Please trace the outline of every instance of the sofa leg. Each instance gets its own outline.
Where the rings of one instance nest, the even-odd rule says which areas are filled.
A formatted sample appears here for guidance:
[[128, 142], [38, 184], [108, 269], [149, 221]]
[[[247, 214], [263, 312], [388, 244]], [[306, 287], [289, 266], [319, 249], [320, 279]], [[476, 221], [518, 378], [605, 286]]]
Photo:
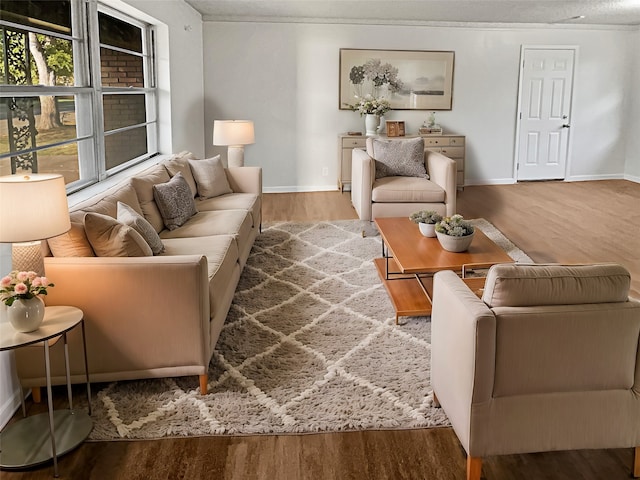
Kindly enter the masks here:
[[480, 480], [481, 476], [482, 462], [482, 457], [473, 457], [467, 454], [467, 471], [466, 480]]
[[440, 402], [439, 401], [435, 392], [434, 390], [433, 395], [433, 406], [436, 408], [440, 408], [441, 406]]
[[32, 387], [31, 391], [33, 403], [41, 403], [42, 400], [41, 395], [41, 388], [39, 387]]
[[640, 446], [636, 446], [634, 450], [633, 476], [635, 478], [640, 478]]
[[205, 374], [199, 376], [200, 386], [200, 394], [202, 395], [206, 395], [208, 390], [208, 376], [209, 375]]

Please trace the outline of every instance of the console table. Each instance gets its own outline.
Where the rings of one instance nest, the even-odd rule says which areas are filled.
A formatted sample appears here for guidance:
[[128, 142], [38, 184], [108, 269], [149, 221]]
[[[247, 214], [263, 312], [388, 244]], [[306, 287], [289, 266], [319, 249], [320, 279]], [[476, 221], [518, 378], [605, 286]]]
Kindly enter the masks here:
[[[0, 469], [18, 469], [42, 464], [53, 459], [54, 477], [59, 477], [57, 457], [68, 452], [76, 447], [86, 439], [93, 427], [91, 417], [91, 395], [87, 361], [86, 344], [83, 313], [80, 309], [68, 306], [52, 306], [45, 308], [45, 317], [40, 327], [33, 332], [23, 333], [16, 331], [9, 322], [0, 323], [0, 351], [9, 350], [30, 346], [43, 346], [47, 389], [48, 412], [27, 417], [23, 395], [21, 395], [22, 408], [24, 417], [6, 427], [0, 434]], [[67, 341], [67, 333], [79, 325], [82, 331], [89, 414], [73, 409]], [[69, 410], [53, 410], [50, 363], [50, 347], [63, 338]], [[34, 349], [34, 354], [40, 354], [39, 349]]]
[[[428, 135], [421, 135], [424, 139], [426, 149], [439, 152], [455, 161], [457, 165], [457, 186], [460, 190], [464, 187], [465, 165], [465, 136], [450, 134], [446, 134]], [[366, 148], [366, 135], [350, 135], [343, 133], [338, 135], [338, 157], [339, 161], [338, 170], [338, 187], [340, 191], [344, 191], [344, 187], [351, 184], [351, 172], [352, 152], [354, 148]], [[397, 139], [417, 137], [419, 135], [409, 135], [402, 137], [388, 137], [380, 134], [379, 138], [388, 138]]]

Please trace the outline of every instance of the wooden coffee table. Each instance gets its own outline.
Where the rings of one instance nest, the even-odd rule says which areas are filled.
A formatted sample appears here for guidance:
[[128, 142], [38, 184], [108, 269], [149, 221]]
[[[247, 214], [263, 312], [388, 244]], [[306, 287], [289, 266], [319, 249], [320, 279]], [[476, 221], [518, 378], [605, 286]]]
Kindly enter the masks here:
[[423, 316], [430, 315], [432, 310], [433, 274], [443, 270], [452, 270], [461, 275], [473, 292], [479, 292], [484, 286], [484, 278], [466, 278], [468, 270], [476, 268], [486, 268], [498, 263], [510, 263], [514, 261], [506, 252], [476, 228], [473, 241], [468, 251], [460, 253], [448, 252], [441, 247], [437, 238], [424, 237], [419, 231], [418, 226], [406, 217], [393, 217], [389, 218], [376, 218], [375, 223], [382, 238], [382, 257], [374, 260], [379, 275], [389, 295], [396, 312], [396, 324], [400, 316]]

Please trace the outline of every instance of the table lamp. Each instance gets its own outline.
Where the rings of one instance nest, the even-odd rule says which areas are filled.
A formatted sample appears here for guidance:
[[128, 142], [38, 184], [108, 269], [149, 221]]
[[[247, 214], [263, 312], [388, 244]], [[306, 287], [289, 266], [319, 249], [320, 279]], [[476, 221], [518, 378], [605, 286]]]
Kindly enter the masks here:
[[14, 270], [35, 272], [40, 276], [44, 276], [44, 264], [41, 248], [41, 240], [53, 237], [66, 232], [70, 229], [70, 221], [64, 177], [58, 174], [15, 174], [0, 177], [0, 242], [12, 243], [12, 261]]
[[213, 145], [228, 146], [228, 166], [235, 167], [244, 165], [244, 145], [255, 143], [254, 126], [252, 121], [244, 120], [215, 120], [213, 130]]

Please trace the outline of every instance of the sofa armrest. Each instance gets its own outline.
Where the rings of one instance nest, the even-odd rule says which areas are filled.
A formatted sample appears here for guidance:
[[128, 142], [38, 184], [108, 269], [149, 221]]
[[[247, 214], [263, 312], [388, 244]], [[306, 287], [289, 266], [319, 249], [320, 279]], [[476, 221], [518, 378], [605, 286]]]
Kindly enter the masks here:
[[496, 329], [496, 319], [493, 313], [467, 286], [453, 271], [442, 271], [434, 274], [433, 297], [433, 305], [431, 319], [431, 380], [434, 392], [450, 419], [463, 445], [468, 446], [470, 418], [472, 405], [488, 402], [491, 398], [495, 373]]
[[456, 174], [456, 162], [438, 152], [434, 152], [429, 150], [425, 150], [425, 159], [430, 179], [445, 190], [445, 195], [446, 215], [449, 216], [456, 214], [457, 183]]
[[254, 193], [262, 196], [262, 167], [229, 167], [224, 169], [231, 188], [236, 193]]
[[374, 161], [364, 149], [352, 149], [352, 172], [351, 195], [352, 203], [358, 215], [361, 220], [372, 220], [372, 208], [371, 204], [372, 198], [372, 189], [375, 176], [375, 166]]
[[[111, 379], [141, 378], [158, 375], [144, 373], [164, 368], [171, 374], [179, 376], [181, 368], [188, 367], [191, 374], [206, 374], [210, 356], [210, 309], [207, 258], [199, 255], [113, 258], [105, 257], [49, 257], [44, 260], [47, 275], [55, 285], [45, 297], [47, 305], [72, 305], [84, 311], [88, 358], [93, 381], [100, 381], [102, 375]], [[17, 364], [23, 386], [43, 385], [42, 361], [39, 356], [34, 362], [24, 358]], [[70, 348], [74, 381], [82, 381], [83, 363], [77, 356], [81, 348]], [[52, 373], [55, 383], [64, 383], [64, 367], [61, 361], [52, 358]]]

